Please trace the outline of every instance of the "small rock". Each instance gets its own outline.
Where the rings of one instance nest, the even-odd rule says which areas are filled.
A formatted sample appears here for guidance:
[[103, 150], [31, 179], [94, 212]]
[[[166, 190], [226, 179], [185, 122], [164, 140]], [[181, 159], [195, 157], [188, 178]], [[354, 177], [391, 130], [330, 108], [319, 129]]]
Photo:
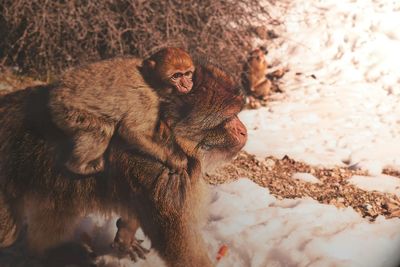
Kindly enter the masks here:
[[274, 167], [275, 165], [275, 161], [272, 159], [267, 159], [264, 161], [264, 165], [268, 167]]

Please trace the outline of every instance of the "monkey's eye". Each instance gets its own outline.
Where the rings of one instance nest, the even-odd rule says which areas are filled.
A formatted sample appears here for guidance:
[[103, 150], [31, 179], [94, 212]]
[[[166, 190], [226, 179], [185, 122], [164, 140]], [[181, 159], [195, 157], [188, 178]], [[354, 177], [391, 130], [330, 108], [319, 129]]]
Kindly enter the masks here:
[[175, 73], [172, 75], [172, 79], [177, 79], [182, 77], [183, 75], [184, 74], [177, 72], [179, 73]]
[[184, 73], [185, 76], [191, 78], [193, 74], [193, 72], [192, 71], [188, 71]]

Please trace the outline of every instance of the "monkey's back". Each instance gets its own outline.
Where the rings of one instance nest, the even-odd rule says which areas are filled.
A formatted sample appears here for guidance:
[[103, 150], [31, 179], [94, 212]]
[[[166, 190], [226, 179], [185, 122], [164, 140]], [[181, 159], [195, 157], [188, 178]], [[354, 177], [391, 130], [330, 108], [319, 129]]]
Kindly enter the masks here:
[[100, 61], [68, 70], [62, 75], [59, 86], [50, 92], [50, 107], [56, 109], [60, 106], [66, 110], [81, 110], [116, 121], [121, 120], [126, 114], [131, 113], [145, 114], [150, 110], [156, 110], [158, 113], [159, 98], [156, 92], [145, 82], [139, 69], [142, 62], [139, 58], [128, 57], [126, 58], [117, 58]]

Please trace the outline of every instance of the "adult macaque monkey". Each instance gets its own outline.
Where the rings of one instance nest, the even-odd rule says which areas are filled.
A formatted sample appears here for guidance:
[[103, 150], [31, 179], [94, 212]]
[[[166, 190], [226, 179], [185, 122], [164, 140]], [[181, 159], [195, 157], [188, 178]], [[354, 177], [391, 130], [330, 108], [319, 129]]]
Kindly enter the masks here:
[[136, 58], [116, 58], [97, 62], [69, 70], [64, 73], [55, 88], [50, 91], [49, 106], [51, 116], [54, 123], [68, 135], [70, 142], [65, 164], [68, 170], [76, 174], [85, 175], [96, 173], [104, 169], [104, 153], [107, 148], [112, 136], [116, 130], [129, 146], [133, 146], [160, 161], [167, 164], [169, 168], [180, 173], [186, 166], [187, 162], [177, 154], [173, 153], [153, 140], [154, 131], [159, 112], [160, 98], [178, 97], [189, 92], [193, 87], [192, 76], [194, 69], [194, 65], [190, 56], [180, 48], [164, 48], [144, 61]]
[[[243, 106], [243, 97], [229, 76], [217, 68], [207, 65], [199, 65], [196, 69], [192, 93], [184, 95], [175, 102], [165, 102], [162, 106], [162, 119], [169, 122], [159, 124], [156, 133], [156, 138], [171, 150], [181, 149], [188, 159], [187, 174], [178, 178], [161, 174], [168, 170], [164, 164], [150, 156], [134, 150], [127, 150], [123, 140], [117, 133], [113, 138], [105, 155], [106, 166], [104, 171], [82, 179], [70, 179], [69, 174], [60, 169], [54, 156], [60, 142], [66, 135], [52, 123], [46, 103], [50, 88], [46, 86], [27, 89], [0, 98], [0, 186], [0, 243], [3, 247], [13, 244], [25, 217], [28, 226], [26, 235], [28, 248], [33, 255], [44, 255], [46, 251], [64, 241], [68, 241], [79, 218], [93, 212], [108, 213], [115, 212], [121, 215], [128, 226], [130, 218], [135, 218], [151, 241], [153, 248], [157, 250], [168, 266], [179, 267], [208, 267], [213, 265], [207, 254], [199, 229], [199, 220], [203, 215], [205, 191], [202, 175], [211, 162], [219, 162], [232, 158], [244, 145], [247, 138], [246, 128], [236, 116]], [[126, 249], [136, 254], [137, 243], [131, 241]], [[134, 233], [135, 227], [130, 227]]]

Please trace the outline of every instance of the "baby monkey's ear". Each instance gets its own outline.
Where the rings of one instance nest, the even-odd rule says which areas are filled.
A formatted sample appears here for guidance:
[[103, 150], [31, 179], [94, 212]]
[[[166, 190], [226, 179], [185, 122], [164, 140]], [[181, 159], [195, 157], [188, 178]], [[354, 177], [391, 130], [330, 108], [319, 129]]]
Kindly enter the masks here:
[[156, 66], [156, 62], [154, 60], [148, 59], [146, 60], [144, 60], [143, 65], [144, 70], [148, 71], [149, 70], [154, 70]]

